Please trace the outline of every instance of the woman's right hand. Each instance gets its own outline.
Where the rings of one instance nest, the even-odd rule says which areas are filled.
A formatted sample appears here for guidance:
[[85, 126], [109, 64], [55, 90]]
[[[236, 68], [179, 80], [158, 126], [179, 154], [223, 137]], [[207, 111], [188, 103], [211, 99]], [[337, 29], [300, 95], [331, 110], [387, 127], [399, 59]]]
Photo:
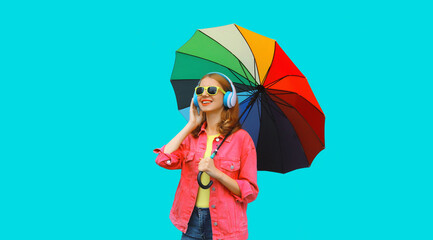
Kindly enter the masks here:
[[200, 113], [198, 113], [197, 108], [198, 107], [194, 105], [193, 98], [191, 99], [190, 110], [190, 115], [188, 124], [190, 124], [194, 129], [201, 124], [204, 116], [203, 115], [203, 111], [200, 111]]

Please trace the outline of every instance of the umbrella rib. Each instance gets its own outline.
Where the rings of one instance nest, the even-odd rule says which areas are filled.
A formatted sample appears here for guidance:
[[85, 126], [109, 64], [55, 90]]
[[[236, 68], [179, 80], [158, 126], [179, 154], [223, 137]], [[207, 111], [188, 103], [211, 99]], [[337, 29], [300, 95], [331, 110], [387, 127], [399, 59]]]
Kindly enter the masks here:
[[[249, 89], [242, 87], [238, 85], [237, 88], [241, 90], [239, 93], [244, 92], [249, 92]], [[241, 94], [237, 94], [238, 96]]]
[[[249, 114], [252, 111], [248, 111], [250, 109], [253, 107], [254, 103], [255, 102], [257, 98], [255, 98], [255, 99], [249, 102], [245, 110], [244, 110], [239, 118], [240, 120], [245, 113], [247, 111], [249, 112], [248, 113], [246, 117], [245, 117], [243, 122], [241, 123], [243, 124], [247, 118]], [[243, 101], [243, 102], [247, 100], [248, 100], [248, 98]], [[259, 97], [259, 96], [260, 95], [256, 96]]]
[[[284, 106], [289, 107], [295, 110], [300, 116], [304, 121], [308, 123], [308, 122], [298, 110], [294, 107], [282, 99], [275, 95], [271, 93], [268, 93], [271, 95], [279, 99], [282, 103], [281, 102], [273, 101], [282, 104]], [[313, 132], [314, 133], [321, 144], [323, 147], [324, 145], [320, 138], [314, 130], [310, 125], [311, 124], [307, 124], [308, 126]], [[290, 121], [285, 114], [283, 114], [284, 116], [285, 117]], [[278, 110], [282, 111], [281, 109]]]
[[274, 96], [290, 94], [295, 94], [309, 103], [318, 111], [325, 117], [324, 113], [313, 104], [304, 97], [301, 95], [295, 92], [290, 91], [286, 91], [274, 89], [270, 89], [273, 91], [278, 91], [282, 92], [277, 94], [271, 93], [267, 91], [270, 95]]
[[[254, 77], [256, 80], [257, 82], [257, 77], [258, 73], [256, 60], [254, 55], [253, 53], [254, 59]], [[260, 78], [259, 81], [260, 83]]]
[[248, 100], [246, 99], [244, 100], [243, 101], [239, 103], [239, 105], [245, 102], [246, 101]]
[[[268, 99], [261, 96], [260, 97], [260, 101], [264, 103], [265, 103], [267, 104], [262, 104], [262, 109], [265, 108], [265, 109], [268, 113], [268, 114], [275, 123], [276, 120], [271, 113], [266, 107], [268, 107], [270, 110], [271, 106], [270, 102]], [[282, 110], [277, 108], [277, 111], [278, 109], [283, 116], [285, 116], [283, 115], [285, 114], [280, 111]]]
[[246, 94], [237, 94], [238, 98], [239, 96], [243, 96], [248, 97], [252, 95], [250, 93], [242, 92]]
[[[259, 117], [259, 121], [261, 121], [261, 113], [260, 108], [258, 103], [257, 105]], [[260, 104], [262, 102], [262, 98], [260, 93], [258, 97], [259, 99]]]
[[[233, 69], [226, 68], [243, 84], [243, 85], [247, 86], [247, 84], [243, 81], [234, 73], [237, 73], [232, 70]], [[241, 89], [241, 90], [248, 91], [250, 90], [242, 88]], [[249, 82], [251, 81], [246, 80]], [[252, 87], [251, 84], [250, 87]]]
[[[271, 93], [267, 92], [271, 95], [277, 98], [279, 98], [277, 99], [281, 101], [275, 101], [274, 99], [274, 102], [278, 103], [284, 106], [292, 108], [302, 116], [302, 114], [300, 114], [298, 110], [292, 105], [288, 103], [282, 99], [278, 97], [277, 94], [276, 94]], [[288, 93], [291, 94], [295, 94], [297, 93]], [[315, 109], [317, 110], [321, 113], [317, 108]], [[310, 103], [313, 107], [315, 106]], [[301, 97], [303, 96], [301, 96], [297, 94], [297, 95]], [[283, 94], [278, 94], [278, 95], [282, 95]]]
[[[243, 65], [241, 61], [239, 60], [238, 60], [240, 64], [242, 69], [243, 70], [245, 75], [247, 76], [247, 75], [243, 67], [242, 66]], [[253, 83], [247, 79], [248, 81], [248, 85], [249, 83], [250, 87], [254, 87], [258, 84], [256, 84], [254, 86], [250, 83]]]
[[[293, 94], [297, 94], [295, 92], [289, 91], [284, 91], [280, 93], [272, 93], [272, 94], [277, 96], [278, 95], [282, 95]], [[274, 90], [276, 89], [272, 89], [270, 90]]]
[[242, 126], [244, 124], [246, 120], [249, 115], [250, 111], [248, 111], [250, 107], [246, 108], [242, 114], [241, 113], [240, 119], [242, 119], [242, 115], [243, 116], [245, 112], [248, 112], [244, 119], [243, 120], [241, 124]]
[[[271, 69], [274, 62], [275, 55], [276, 51], [275, 50], [277, 42], [275, 40], [274, 44], [274, 48], [273, 57], [271, 63], [271, 64], [267, 70], [267, 71], [264, 78], [262, 79], [264, 79], [263, 83], [265, 83], [266, 80], [270, 70]], [[294, 75], [286, 75], [289, 76], [296, 76], [305, 78], [304, 76]], [[272, 84], [271, 86], [275, 83], [270, 83]], [[280, 79], [276, 81], [282, 80]], [[283, 78], [286, 77], [285, 75]]]
[[243, 103], [244, 102], [249, 100], [249, 96], [251, 96], [251, 94], [246, 92], [242, 92], [242, 93], [236, 95], [239, 96], [247, 96], [247, 98], [246, 98], [242, 101], [238, 103], [239, 105]]
[[278, 79], [267, 85], [266, 86], [267, 88], [271, 87], [280, 81], [287, 77], [293, 76], [307, 79], [305, 77], [297, 75], [286, 75]]
[[246, 98], [241, 102], [238, 103], [240, 104], [247, 101], [249, 101], [252, 97], [253, 94], [255, 94], [251, 92], [253, 91], [249, 91], [247, 92], [243, 92], [240, 94], [236, 94], [239, 96], [247, 96], [247, 98]]
[[276, 45], [277, 44], [275, 40], [274, 42], [274, 48], [272, 60], [270, 65], [267, 70], [263, 79], [263, 84], [265, 83], [266, 79], [271, 68], [274, 62], [275, 55], [275, 51]]
[[247, 107], [241, 115], [240, 118], [243, 118], [241, 117], [245, 114], [244, 113], [248, 111], [248, 112], [243, 121], [241, 125], [243, 125], [251, 112], [250, 110], [251, 110], [254, 104], [251, 104], [251, 105]]

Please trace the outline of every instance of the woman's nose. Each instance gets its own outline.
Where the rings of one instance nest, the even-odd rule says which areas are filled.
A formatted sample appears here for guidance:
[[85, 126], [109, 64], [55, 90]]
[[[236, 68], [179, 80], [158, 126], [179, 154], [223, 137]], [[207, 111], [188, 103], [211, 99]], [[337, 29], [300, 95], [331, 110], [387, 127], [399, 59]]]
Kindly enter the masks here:
[[203, 96], [209, 96], [208, 93], [207, 89], [205, 89], [202, 95]]

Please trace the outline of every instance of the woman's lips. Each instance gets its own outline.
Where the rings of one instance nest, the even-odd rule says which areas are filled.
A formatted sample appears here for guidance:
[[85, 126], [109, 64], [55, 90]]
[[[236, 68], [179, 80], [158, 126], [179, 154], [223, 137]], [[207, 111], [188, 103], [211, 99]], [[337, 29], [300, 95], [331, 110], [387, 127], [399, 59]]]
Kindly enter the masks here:
[[203, 102], [202, 100], [202, 105], [205, 106], [206, 106], [212, 103], [212, 101], [204, 100]]

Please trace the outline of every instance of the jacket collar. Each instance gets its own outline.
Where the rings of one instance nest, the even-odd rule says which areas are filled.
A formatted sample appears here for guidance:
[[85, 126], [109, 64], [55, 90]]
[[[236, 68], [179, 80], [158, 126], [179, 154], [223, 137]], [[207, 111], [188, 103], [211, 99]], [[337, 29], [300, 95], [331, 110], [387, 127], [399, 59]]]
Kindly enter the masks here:
[[[204, 132], [206, 132], [207, 121], [206, 123], [206, 121], [202, 124], [199, 134], [200, 135]], [[233, 136], [233, 134], [229, 135], [225, 141], [226, 142], [231, 142], [231, 140]], [[225, 137], [222, 135], [221, 135], [218, 137], [222, 139], [221, 140]]]

